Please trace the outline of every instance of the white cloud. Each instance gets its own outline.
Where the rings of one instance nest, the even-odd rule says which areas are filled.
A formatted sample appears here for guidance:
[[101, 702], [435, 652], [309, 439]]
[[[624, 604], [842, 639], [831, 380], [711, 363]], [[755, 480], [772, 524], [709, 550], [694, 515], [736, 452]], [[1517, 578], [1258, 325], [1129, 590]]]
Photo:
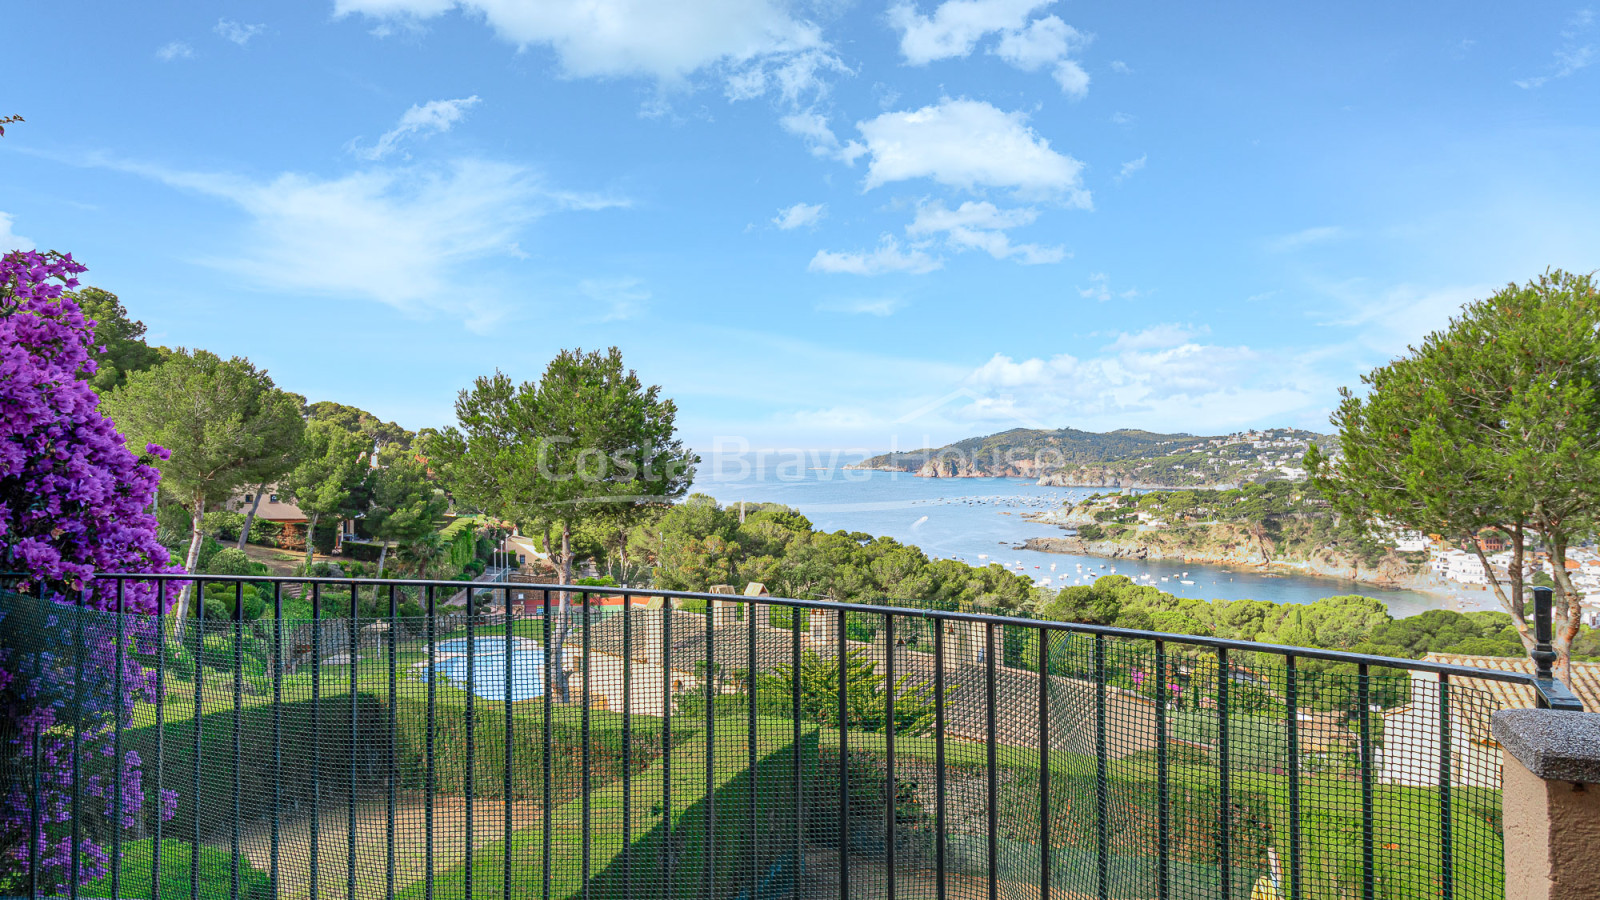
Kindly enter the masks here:
[[1133, 160], [1122, 163], [1119, 173], [1115, 179], [1119, 182], [1125, 180], [1130, 177], [1135, 173], [1145, 168], [1147, 160], [1147, 154]]
[[912, 3], [901, 0], [888, 11], [889, 24], [901, 34], [901, 53], [910, 65], [924, 65], [937, 60], [970, 55], [981, 40], [994, 33], [1000, 37], [989, 51], [1019, 69], [1033, 71], [1049, 68], [1064, 92], [1077, 99], [1086, 95], [1090, 79], [1080, 64], [1068, 57], [1088, 44], [1090, 38], [1054, 15], [1029, 20], [1034, 11], [1053, 4], [1054, 0], [945, 0], [929, 15], [922, 15]]
[[250, 40], [266, 31], [267, 26], [263, 24], [248, 24], [226, 19], [219, 19], [213, 30], [220, 36], [240, 46], [246, 46]]
[[579, 285], [581, 291], [600, 306], [594, 319], [599, 322], [620, 321], [635, 318], [644, 312], [652, 294], [638, 278], [627, 277], [612, 279], [584, 280]]
[[996, 47], [991, 51], [1017, 68], [1027, 71], [1036, 71], [1057, 61], [1085, 43], [1080, 33], [1058, 17], [1051, 15], [1033, 21], [1023, 28], [1004, 32]]
[[814, 226], [826, 215], [826, 204], [808, 204], [801, 202], [790, 207], [779, 210], [777, 215], [770, 221], [780, 229], [787, 230], [802, 227]]
[[16, 250], [31, 250], [35, 248], [34, 242], [29, 238], [16, 234], [13, 230], [14, 219], [12, 215], [4, 212], [0, 212], [0, 255]]
[[783, 116], [780, 120], [780, 126], [790, 133], [804, 139], [813, 155], [850, 164], [867, 149], [855, 139], [842, 144], [830, 126], [826, 117], [813, 111], [804, 111]]
[[1130, 350], [1135, 351], [1168, 348], [1192, 342], [1195, 338], [1211, 334], [1209, 326], [1195, 326], [1191, 324], [1161, 323], [1139, 332], [1129, 332], [1117, 333], [1115, 340], [1106, 348], [1118, 351]]
[[382, 135], [373, 147], [364, 149], [355, 149], [356, 155], [369, 160], [378, 160], [395, 150], [402, 139], [414, 136], [425, 136], [447, 132], [457, 123], [465, 118], [467, 110], [481, 102], [477, 95], [460, 99], [431, 101], [425, 104], [411, 106], [402, 116], [396, 127]]
[[891, 26], [901, 34], [901, 52], [909, 64], [920, 65], [943, 59], [969, 55], [980, 40], [992, 33], [1018, 30], [1025, 27], [1028, 17], [1035, 10], [1050, 4], [1054, 0], [949, 0], [939, 5], [931, 16], [923, 16], [911, 2], [899, 2], [889, 8], [888, 17]]
[[913, 274], [925, 274], [941, 267], [943, 262], [914, 245], [909, 250], [903, 250], [898, 241], [886, 234], [874, 250], [855, 252], [818, 251], [809, 264], [810, 271], [835, 274], [875, 275], [898, 272]]
[[1331, 312], [1321, 324], [1353, 329], [1356, 333], [1355, 340], [1371, 355], [1390, 357], [1403, 353], [1428, 334], [1441, 328], [1468, 303], [1491, 295], [1504, 285], [1482, 283], [1438, 287], [1400, 284], [1378, 290], [1368, 289], [1359, 284], [1326, 285], [1321, 289], [1329, 296]]
[[1267, 243], [1268, 248], [1276, 252], [1289, 252], [1309, 246], [1328, 242], [1348, 237], [1350, 232], [1339, 226], [1318, 226], [1270, 239]]
[[162, 46], [156, 50], [155, 55], [161, 61], [168, 62], [178, 59], [188, 59], [194, 56], [193, 47], [186, 42], [179, 40], [174, 40]]
[[646, 77], [672, 87], [683, 86], [693, 74], [715, 68], [728, 80], [729, 96], [742, 98], [772, 87], [790, 98], [822, 88], [818, 73], [840, 67], [815, 24], [793, 17], [781, 0], [701, 0], [673, 3], [656, 0], [370, 0], [335, 0], [335, 16], [360, 15], [384, 22], [428, 20], [458, 9], [467, 17], [480, 18], [503, 39], [521, 48], [535, 45], [552, 49], [567, 77]]
[[969, 376], [965, 385], [978, 396], [957, 414], [976, 421], [1068, 420], [1078, 427], [1126, 427], [1139, 424], [1162, 429], [1219, 429], [1303, 410], [1323, 388], [1298, 370], [1278, 367], [1271, 358], [1246, 346], [1222, 346], [1197, 342], [1206, 329], [1175, 325], [1160, 325], [1138, 332], [1120, 334], [1096, 354], [1085, 357], [1068, 355], [1017, 360], [998, 353]]
[[1087, 95], [1090, 78], [1086, 71], [1075, 61], [1068, 59], [1063, 59], [1053, 69], [1052, 75], [1061, 87], [1063, 92], [1076, 99], [1081, 99]]
[[1068, 257], [1065, 249], [1059, 246], [1047, 247], [1034, 244], [1012, 245], [1005, 230], [1032, 224], [1039, 214], [1033, 209], [999, 209], [993, 203], [968, 201], [953, 210], [946, 208], [942, 202], [922, 203], [914, 220], [907, 228], [907, 233], [913, 237], [943, 234], [952, 248], [959, 251], [970, 249], [984, 250], [996, 259], [1016, 258], [1022, 264], [1043, 264], [1059, 262]]
[[1111, 288], [1108, 275], [1103, 272], [1090, 273], [1089, 279], [1090, 283], [1087, 287], [1080, 286], [1076, 288], [1080, 297], [1095, 300], [1099, 302], [1107, 302], [1114, 298], [1127, 299], [1137, 299], [1142, 293], [1136, 288], [1125, 289], [1119, 292]]
[[1133, 70], [1123, 60], [1114, 60], [1109, 63], [1109, 68], [1114, 72], [1121, 74], [1130, 74]]
[[1088, 44], [1088, 38], [1058, 17], [1052, 15], [1032, 21], [1026, 28], [1005, 32], [992, 52], [1019, 69], [1032, 72], [1049, 66], [1054, 77], [1065, 93], [1079, 99], [1087, 95], [1090, 77], [1078, 63], [1067, 56]]
[[517, 165], [463, 158], [444, 165], [369, 169], [330, 179], [288, 172], [266, 181], [223, 174], [186, 172], [132, 163], [101, 163], [231, 203], [247, 215], [249, 224], [233, 252], [200, 259], [201, 263], [239, 275], [244, 281], [269, 289], [342, 298], [361, 297], [417, 314], [442, 311], [466, 315], [469, 327], [482, 327], [498, 314], [494, 300], [462, 289], [464, 269], [488, 259], [523, 254], [516, 241], [526, 224], [550, 212], [626, 205], [623, 200], [551, 190], [531, 171]]
[[1582, 9], [1572, 16], [1561, 31], [1562, 44], [1554, 53], [1554, 61], [1548, 68], [1549, 74], [1515, 80], [1513, 84], [1524, 89], [1538, 88], [1551, 81], [1568, 77], [1600, 61], [1600, 47], [1593, 42], [1591, 33], [1596, 20], [1594, 10]]
[[886, 113], [858, 124], [870, 159], [865, 186], [869, 189], [897, 181], [926, 177], [948, 186], [972, 190], [989, 187], [1010, 188], [1020, 196], [1058, 199], [1072, 206], [1091, 208], [1091, 194], [1081, 186], [1082, 162], [1056, 151], [1027, 124], [1027, 116], [1020, 112], [1005, 112], [985, 102], [944, 98], [939, 103], [916, 110]]
[[884, 297], [882, 298], [857, 298], [823, 301], [815, 307], [820, 311], [839, 312], [860, 315], [870, 315], [878, 317], [887, 317], [905, 306], [906, 302], [900, 297]]
[[1129, 125], [1136, 121], [1136, 117], [1134, 115], [1119, 111], [1112, 115], [1110, 121], [1114, 124], [1124, 126]]

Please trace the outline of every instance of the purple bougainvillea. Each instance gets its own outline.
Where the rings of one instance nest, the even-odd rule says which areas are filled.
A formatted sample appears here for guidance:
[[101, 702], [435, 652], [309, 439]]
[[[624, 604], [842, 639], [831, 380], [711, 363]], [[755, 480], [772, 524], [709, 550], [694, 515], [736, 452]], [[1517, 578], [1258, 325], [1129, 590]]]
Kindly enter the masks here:
[[[20, 574], [0, 586], [42, 599], [25, 601], [15, 592], [0, 603], [0, 767], [12, 774], [0, 798], [0, 896], [27, 887], [29, 858], [37, 852], [39, 889], [53, 892], [71, 880], [73, 756], [79, 757], [78, 881], [85, 883], [105, 874], [111, 831], [131, 828], [147, 816], [139, 755], [130, 751], [114, 760], [112, 735], [117, 722], [127, 725], [135, 702], [155, 689], [139, 658], [154, 652], [159, 633], [158, 599], [150, 584], [128, 584], [121, 598], [126, 612], [141, 614], [116, 621], [116, 586], [90, 577], [95, 572], [170, 572], [168, 551], [158, 543], [152, 507], [160, 475], [149, 459], [166, 453], [153, 445], [138, 457], [98, 409], [99, 398], [84, 379], [94, 371], [92, 325], [66, 294], [84, 268], [66, 255], [18, 251], [0, 257], [0, 572]], [[154, 814], [170, 816], [170, 798], [162, 797]], [[114, 821], [120, 779], [121, 822]], [[120, 646], [124, 666], [114, 666]]]

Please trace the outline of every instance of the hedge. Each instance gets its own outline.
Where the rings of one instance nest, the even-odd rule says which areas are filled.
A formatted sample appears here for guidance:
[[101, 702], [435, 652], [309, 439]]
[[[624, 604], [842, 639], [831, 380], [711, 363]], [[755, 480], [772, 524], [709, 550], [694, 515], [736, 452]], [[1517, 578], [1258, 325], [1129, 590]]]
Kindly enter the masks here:
[[[715, 878], [716, 896], [791, 895], [798, 862], [792, 855], [797, 817], [793, 806], [792, 771], [798, 754], [805, 781], [816, 778], [817, 730], [805, 725], [799, 744], [794, 743], [792, 722], [763, 719], [757, 723], [757, 763], [747, 766], [744, 738], [748, 719], [718, 719], [715, 733], [737, 736], [716, 741], [710, 799], [706, 792], [706, 748], [703, 739], [680, 742], [670, 756], [672, 808], [669, 818], [661, 802], [666, 770], [659, 761], [632, 780], [633, 802], [625, 812], [618, 790], [592, 793], [589, 814], [589, 879], [585, 893], [582, 851], [584, 816], [582, 799], [570, 801], [551, 812], [550, 898], [557, 900], [572, 898], [701, 897], [706, 878]], [[537, 826], [514, 833], [510, 843], [512, 897], [543, 896], [543, 827]], [[473, 898], [502, 898], [508, 847], [503, 840], [477, 850], [472, 868]], [[431, 894], [437, 900], [464, 898], [467, 870], [460, 865], [436, 875]], [[424, 900], [426, 885], [418, 881], [396, 895], [403, 900]], [[624, 813], [630, 813], [632, 844], [625, 846], [622, 840]], [[709, 818], [715, 822], [714, 842], [707, 842]], [[762, 887], [757, 893], [748, 890], [752, 878]], [[749, 815], [753, 798], [757, 819], [753, 826]], [[757, 859], [750, 849], [765, 850]]]

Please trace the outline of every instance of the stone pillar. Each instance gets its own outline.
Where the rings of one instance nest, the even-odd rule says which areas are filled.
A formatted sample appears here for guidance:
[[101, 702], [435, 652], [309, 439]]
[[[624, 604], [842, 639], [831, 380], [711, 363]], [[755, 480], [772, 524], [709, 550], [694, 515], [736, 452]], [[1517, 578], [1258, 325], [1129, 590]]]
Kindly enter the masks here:
[[1600, 858], [1593, 851], [1600, 843], [1600, 714], [1539, 709], [1520, 709], [1495, 712], [1492, 731], [1503, 752], [1503, 808], [1506, 897], [1518, 900], [1561, 900], [1580, 897], [1600, 897]]

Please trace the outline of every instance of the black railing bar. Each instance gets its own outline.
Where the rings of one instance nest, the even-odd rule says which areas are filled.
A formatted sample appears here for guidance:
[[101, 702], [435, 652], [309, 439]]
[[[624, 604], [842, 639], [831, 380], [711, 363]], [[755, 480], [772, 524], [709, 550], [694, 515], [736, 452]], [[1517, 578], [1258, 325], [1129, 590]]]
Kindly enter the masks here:
[[[40, 862], [39, 858], [40, 836], [43, 828], [42, 813], [43, 780], [42, 773], [43, 758], [42, 747], [44, 729], [35, 724], [32, 745], [33, 781], [30, 802], [30, 828], [27, 839], [28, 848], [29, 900], [40, 900]], [[43, 654], [35, 654], [34, 659], [35, 677], [39, 684], [43, 684]], [[44, 589], [42, 580], [35, 586], [39, 600], [44, 599]], [[159, 884], [159, 865], [155, 865], [155, 881]]]
[[[156, 788], [153, 796], [160, 798], [165, 795], [165, 756], [166, 648], [167, 634], [164, 622], [157, 622], [155, 628], [156, 642], [156, 692], [155, 715], [156, 758], [155, 767]], [[164, 838], [164, 817], [159, 810], [154, 817], [154, 830], [152, 846], [151, 900], [161, 900], [162, 845]], [[164, 613], [166, 606], [167, 582], [157, 582], [157, 611]], [[281, 689], [275, 696], [275, 709], [280, 705]], [[277, 872], [275, 864], [272, 872], [275, 885]], [[274, 686], [282, 686], [280, 678]], [[274, 826], [278, 821], [274, 810]], [[272, 860], [276, 864], [276, 854]]]
[[632, 624], [630, 612], [631, 603], [624, 603], [622, 607], [623, 681], [622, 743], [623, 747], [622, 792], [622, 897], [632, 897], [632, 774], [633, 752], [632, 721]]
[[[466, 691], [464, 715], [466, 726], [465, 743], [466, 765], [464, 776], [464, 797], [475, 798], [475, 774], [476, 730], [475, 709], [478, 690], [475, 671], [475, 660], [478, 654], [475, 622], [477, 618], [472, 606], [473, 598], [469, 593], [465, 626], [468, 651], [466, 655]], [[464, 806], [465, 841], [463, 847], [463, 890], [465, 899], [473, 896], [475, 870], [474, 857], [476, 840], [475, 821], [475, 802], [466, 802]], [[430, 669], [430, 680], [438, 674]]]
[[273, 584], [273, 685], [272, 722], [273, 788], [273, 805], [271, 821], [269, 876], [274, 900], [280, 889], [281, 821], [282, 795], [282, 688], [283, 670], [282, 583], [275, 580]]
[[1373, 749], [1371, 728], [1369, 671], [1365, 665], [1359, 668], [1357, 684], [1358, 692], [1361, 809], [1362, 817], [1362, 833], [1361, 840], [1363, 881], [1362, 894], [1364, 900], [1374, 900], [1376, 894], [1375, 871], [1375, 832], [1372, 757]]
[[1039, 773], [1039, 830], [1041, 859], [1040, 878], [1040, 900], [1050, 900], [1052, 876], [1050, 821], [1052, 812], [1051, 803], [1051, 789], [1049, 713], [1050, 676], [1049, 671], [1049, 648], [1050, 630], [1038, 629], [1037, 634], [1039, 644], [1038, 663], [1037, 728]]
[[[347, 649], [349, 673], [349, 709], [350, 745], [348, 766], [346, 834], [347, 863], [346, 868], [346, 900], [356, 897], [356, 785], [358, 770], [358, 756], [356, 748], [361, 746], [358, 715], [359, 671], [359, 637], [360, 633], [359, 610], [360, 585], [353, 581], [349, 584], [350, 596], [350, 620], [347, 626], [348, 632]], [[373, 586], [375, 601], [377, 587]]]
[[837, 706], [838, 724], [838, 758], [839, 762], [837, 844], [839, 872], [839, 900], [849, 900], [849, 867], [848, 854], [849, 832], [848, 677], [849, 654], [847, 631], [847, 612], [840, 610], [837, 618], [838, 692]]
[[716, 841], [716, 812], [714, 774], [715, 746], [715, 710], [717, 671], [715, 651], [715, 627], [716, 605], [707, 602], [705, 613], [705, 648], [706, 659], [702, 686], [705, 702], [704, 719], [705, 733], [703, 823], [702, 849], [702, 879], [705, 887], [703, 896], [709, 899], [717, 897], [715, 885]]
[[[190, 900], [199, 900], [199, 881], [201, 838], [199, 809], [203, 744], [203, 667], [205, 628], [204, 591], [205, 579], [197, 577], [194, 581], [194, 605], [198, 619], [193, 629], [186, 629], [183, 633], [193, 633], [195, 642], [194, 653], [194, 705], [191, 722], [192, 739], [191, 808], [193, 813], [190, 854]], [[312, 900], [316, 900], [316, 893], [313, 887]], [[315, 861], [313, 857], [313, 871], [315, 871]]]
[[791, 611], [789, 618], [791, 633], [791, 695], [792, 759], [792, 776], [791, 789], [796, 821], [795, 825], [793, 854], [798, 885], [804, 860], [803, 847], [805, 838], [804, 793], [801, 786], [803, 775], [801, 745], [801, 666], [802, 660], [801, 637], [798, 614]]
[[1217, 648], [1217, 705], [1219, 780], [1219, 821], [1218, 844], [1221, 897], [1231, 899], [1233, 874], [1232, 851], [1232, 834], [1233, 814], [1232, 805], [1229, 700], [1231, 680], [1231, 663], [1226, 648]]
[[[760, 860], [763, 843], [759, 838], [757, 791], [754, 770], [758, 758], [757, 647], [756, 602], [746, 602], [745, 611], [747, 638], [745, 675], [747, 699], [747, 764], [749, 787], [747, 794], [749, 857], [749, 870], [745, 895], [752, 898], [757, 896], [761, 869]], [[762, 615], [768, 615], [770, 625], [770, 610], [762, 606]]]
[[984, 650], [986, 690], [985, 706], [986, 728], [986, 788], [987, 838], [986, 842], [987, 894], [988, 900], [998, 900], [998, 749], [996, 679], [996, 626], [991, 622], [984, 625]]
[[1445, 900], [1453, 900], [1455, 893], [1453, 838], [1453, 814], [1452, 791], [1453, 764], [1451, 743], [1453, 739], [1449, 710], [1449, 685], [1448, 676], [1439, 677], [1440, 731], [1439, 801], [1440, 811], [1441, 897]]
[[[73, 592], [75, 599], [73, 607], [74, 675], [72, 710], [71, 792], [70, 797], [71, 822], [70, 827], [71, 840], [70, 877], [67, 893], [72, 900], [78, 900], [81, 877], [82, 854], [80, 850], [82, 844], [81, 785], [82, 781], [81, 762], [84, 751], [82, 728], [84, 703], [86, 639], [84, 633], [84, 623], [86, 598], [85, 591], [81, 588]], [[195, 723], [198, 728], [198, 710]]]
[[[552, 885], [552, 815], [554, 810], [552, 782], [553, 778], [553, 697], [556, 671], [564, 669], [564, 663], [552, 649], [555, 629], [551, 591], [542, 591], [543, 664], [542, 727], [542, 798], [541, 895], [544, 900], [550, 900]], [[512, 723], [510, 702], [506, 706], [507, 737], [505, 751], [507, 771], [503, 827], [506, 864], [502, 898], [511, 898], [511, 855], [513, 826], [509, 769], [513, 750], [510, 734]], [[507, 586], [504, 590], [504, 609], [506, 617], [506, 635], [512, 635], [511, 589]], [[507, 659], [511, 656], [508, 640]], [[563, 594], [563, 603], [571, 599]], [[523, 610], [528, 607], [524, 598]]]
[[116, 646], [113, 665], [115, 716], [113, 726], [113, 798], [111, 868], [111, 889], [113, 898], [121, 897], [123, 790], [123, 754], [122, 747], [123, 727], [124, 669], [126, 633], [125, 581], [119, 579], [116, 583], [115, 598], [116, 626]]
[[592, 843], [591, 836], [592, 809], [591, 790], [591, 709], [592, 686], [591, 675], [591, 609], [586, 596], [582, 605], [581, 678], [582, 697], [581, 718], [582, 742], [581, 754], [582, 830], [582, 900], [590, 900], [590, 887]]
[[1157, 900], [1169, 900], [1171, 887], [1170, 869], [1171, 819], [1170, 808], [1169, 755], [1165, 750], [1169, 742], [1168, 734], [1169, 676], [1167, 669], [1165, 641], [1157, 640], [1154, 645], [1154, 659], [1157, 681], [1157, 701], [1155, 705], [1157, 761], [1157, 840], [1158, 848], [1157, 871]]
[[[233, 812], [230, 830], [230, 900], [238, 900], [242, 889], [241, 852], [243, 807], [242, 800], [242, 765], [243, 643], [245, 624], [243, 601], [243, 583], [236, 583], [234, 593], [234, 612], [232, 624], [233, 654], [232, 758], [231, 763]], [[113, 899], [120, 896], [114, 892]]]
[[947, 900], [946, 872], [946, 804], [945, 719], [944, 629], [941, 623], [936, 623], [934, 629], [935, 775], [935, 831], [936, 894], [937, 900]]
[[[988, 623], [993, 622], [998, 626], [1042, 627], [1057, 631], [1135, 640], [1163, 641], [1197, 647], [1279, 655], [1413, 671], [1419, 671], [1522, 684], [1539, 689], [1541, 681], [1534, 675], [1435, 662], [1240, 640], [1122, 628], [1085, 623], [1053, 621], [973, 612], [911, 608], [896, 606], [763, 596], [761, 603], [798, 609], [846, 611], [879, 615], [887, 613], [910, 618]], [[561, 591], [612, 596], [647, 597], [711, 601], [728, 595], [694, 592], [580, 585], [528, 584], [529, 589], [557, 588]], [[362, 584], [411, 586], [462, 587], [475, 582], [403, 579], [363, 579]], [[194, 575], [163, 574], [99, 573], [95, 577], [194, 580]], [[206, 576], [206, 581], [270, 582], [271, 576], [217, 576]], [[349, 579], [295, 578], [294, 583], [347, 583]], [[1570, 694], [1555, 680], [1555, 695]]]
[[[1110, 880], [1109, 855], [1110, 851], [1108, 737], [1107, 733], [1106, 654], [1104, 635], [1095, 635], [1093, 649], [1095, 672], [1095, 736], [1097, 779], [1096, 784], [1096, 872], [1097, 896], [1103, 900], [1110, 897]], [[1164, 752], [1161, 747], [1157, 753]]]
[[[388, 657], [388, 747], [391, 759], [398, 757], [398, 727], [397, 710], [398, 696], [397, 633], [399, 626], [397, 587], [390, 586], [388, 592], [389, 622], [386, 630]], [[395, 772], [392, 768], [387, 772], [386, 811], [386, 873], [385, 877], [386, 895], [391, 897], [395, 896], [396, 880], [396, 841], [397, 789]]]
[[[502, 898], [510, 898], [513, 866], [513, 790], [512, 759], [514, 751], [513, 679], [514, 636], [511, 589], [507, 586], [502, 592], [504, 619], [504, 743], [502, 789]], [[542, 811], [545, 847], [544, 871], [545, 898], [548, 900], [548, 843], [550, 839], [549, 823], [551, 812], [549, 800], [549, 742], [550, 718], [547, 711], [544, 719], [545, 801]], [[544, 637], [543, 654], [546, 670], [544, 674], [544, 706], [548, 711], [553, 684], [550, 679], [550, 650], [551, 646], [549, 597], [548, 592], [544, 595]], [[468, 655], [476, 654], [476, 648], [468, 646]]]
[[885, 643], [885, 741], [886, 753], [885, 850], [886, 900], [897, 900], [896, 857], [897, 845], [897, 810], [898, 792], [895, 767], [896, 759], [895, 735], [897, 730], [895, 703], [897, 689], [895, 666], [895, 652], [894, 615], [883, 615]]
[[1287, 769], [1288, 773], [1289, 827], [1290, 843], [1288, 850], [1289, 864], [1289, 900], [1301, 900], [1302, 894], [1301, 863], [1301, 848], [1302, 840], [1300, 818], [1300, 764], [1298, 672], [1292, 657], [1287, 661], [1285, 690], [1288, 745]]
[[662, 800], [663, 818], [662, 823], [665, 839], [662, 843], [664, 857], [663, 866], [666, 884], [672, 884], [673, 873], [676, 856], [672, 849], [675, 841], [675, 830], [672, 818], [672, 728], [673, 680], [672, 657], [673, 643], [671, 630], [672, 620], [672, 603], [663, 603], [661, 609], [661, 638], [660, 645], [662, 676]]
[[[435, 864], [434, 805], [436, 771], [435, 744], [438, 670], [437, 666], [436, 623], [437, 618], [435, 588], [429, 585], [425, 589], [425, 619], [424, 628], [428, 671], [426, 698], [426, 715], [424, 775], [424, 900], [433, 900], [435, 887]], [[476, 646], [471, 646], [467, 655], [469, 665], [476, 653]], [[465, 885], [470, 887], [472, 869], [469, 865]], [[469, 854], [474, 836], [469, 833], [466, 844]], [[470, 810], [473, 804], [469, 802], [467, 806], [470, 823]], [[468, 727], [469, 743], [472, 730]], [[474, 690], [469, 689], [469, 697]], [[468, 707], [470, 717], [471, 703]]]

